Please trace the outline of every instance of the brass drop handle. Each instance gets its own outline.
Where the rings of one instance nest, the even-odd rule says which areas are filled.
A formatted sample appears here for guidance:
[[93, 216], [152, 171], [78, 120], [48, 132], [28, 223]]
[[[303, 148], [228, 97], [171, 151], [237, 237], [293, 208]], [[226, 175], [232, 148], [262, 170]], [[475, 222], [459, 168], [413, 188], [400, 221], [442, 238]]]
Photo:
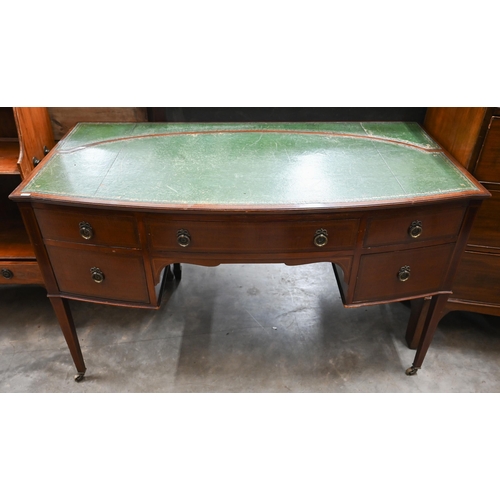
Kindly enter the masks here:
[[92, 278], [96, 283], [102, 283], [104, 280], [104, 274], [99, 268], [95, 267], [94, 267], [90, 269], [90, 270]]
[[191, 241], [191, 237], [188, 231], [184, 229], [180, 229], [177, 233], [177, 243], [182, 247], [187, 247], [190, 245]]
[[88, 240], [92, 238], [94, 234], [92, 226], [87, 222], [83, 221], [79, 223], [79, 230], [80, 234], [84, 239]]
[[398, 279], [402, 282], [406, 281], [410, 278], [411, 272], [410, 266], [406, 265], [401, 267], [398, 273]]
[[328, 242], [328, 234], [327, 230], [323, 229], [318, 229], [315, 234], [313, 241], [315, 246], [320, 247], [321, 247], [325, 246]]
[[14, 275], [12, 271], [9, 269], [2, 269], [1, 271], [1, 275], [6, 279], [12, 279]]
[[408, 231], [409, 235], [413, 238], [418, 238], [422, 233], [422, 222], [418, 220], [416, 220], [411, 223], [409, 228]]

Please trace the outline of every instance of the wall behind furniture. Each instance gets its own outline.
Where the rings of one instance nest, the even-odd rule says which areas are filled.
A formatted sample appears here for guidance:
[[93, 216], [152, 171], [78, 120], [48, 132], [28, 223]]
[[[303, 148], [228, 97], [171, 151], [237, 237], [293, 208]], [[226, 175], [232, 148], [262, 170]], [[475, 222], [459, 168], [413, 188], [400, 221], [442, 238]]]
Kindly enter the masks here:
[[423, 124], [427, 108], [420, 107], [394, 108], [375, 107], [363, 108], [344, 107], [338, 108], [333, 107], [325, 108], [314, 107], [310, 108], [286, 108], [282, 107], [278, 108], [236, 107], [210, 108], [188, 107], [182, 108], [148, 107], [148, 120], [162, 122], [168, 121], [191, 122], [250, 122], [254, 121], [277, 122], [295, 121], [299, 122], [318, 121], [322, 122], [327, 121], [410, 121]]
[[331, 108], [290, 108], [226, 107], [177, 107], [80, 107], [48, 107], [55, 140], [59, 140], [78, 122], [233, 122], [288, 122], [363, 121], [408, 121], [423, 124], [427, 108], [386, 108], [382, 107], [356, 108], [351, 107]]
[[128, 107], [49, 107], [48, 110], [55, 139], [59, 140], [79, 122], [143, 122], [148, 120], [146, 108]]

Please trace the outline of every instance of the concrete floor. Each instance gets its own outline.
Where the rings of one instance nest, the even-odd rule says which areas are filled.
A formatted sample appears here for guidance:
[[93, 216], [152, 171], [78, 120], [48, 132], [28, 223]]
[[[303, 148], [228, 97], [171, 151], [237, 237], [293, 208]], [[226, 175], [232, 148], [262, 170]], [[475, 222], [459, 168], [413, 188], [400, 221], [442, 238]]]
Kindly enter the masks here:
[[0, 292], [0, 393], [154, 392], [352, 392], [500, 392], [500, 317], [458, 312], [451, 313], [442, 320], [422, 368], [416, 377], [407, 377], [403, 371], [413, 363], [414, 351], [407, 349], [404, 338], [410, 307], [401, 303], [352, 309], [343, 309], [331, 264], [315, 264], [293, 267], [282, 265], [227, 265], [211, 268], [183, 265], [183, 278], [157, 312], [76, 302], [71, 304], [87, 368], [87, 375], [81, 383], [74, 382], [75, 369], [44, 289], [37, 287], [2, 286]]

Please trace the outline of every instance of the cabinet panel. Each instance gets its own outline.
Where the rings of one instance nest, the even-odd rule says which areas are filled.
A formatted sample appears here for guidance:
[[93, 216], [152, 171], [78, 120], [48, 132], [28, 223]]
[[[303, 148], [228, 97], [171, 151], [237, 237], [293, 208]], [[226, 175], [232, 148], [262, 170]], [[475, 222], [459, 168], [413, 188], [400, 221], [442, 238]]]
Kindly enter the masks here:
[[491, 120], [490, 125], [480, 156], [478, 163], [474, 172], [475, 177], [482, 182], [500, 182], [500, 117], [493, 117]]
[[500, 190], [490, 190], [492, 197], [484, 201], [476, 217], [468, 242], [469, 245], [473, 245], [496, 248], [500, 248]]
[[477, 157], [478, 141], [481, 135], [485, 117], [487, 113], [488, 108], [446, 107], [448, 108], [428, 108], [424, 122], [424, 128], [449, 152], [467, 169], [471, 169], [474, 165]]
[[53, 148], [55, 144], [53, 134], [48, 115], [47, 108], [41, 107], [29, 107], [31, 108], [15, 107], [14, 112], [20, 143], [20, 154], [19, 165], [22, 177], [27, 178], [36, 164], [42, 160], [49, 150]]
[[466, 251], [462, 257], [453, 287], [453, 299], [460, 299], [475, 302], [490, 303], [488, 304], [500, 303], [500, 255], [472, 252]]
[[18, 141], [5, 139], [0, 138], [0, 175], [7, 174], [18, 174], [18, 169], [17, 162], [19, 155], [19, 145]]

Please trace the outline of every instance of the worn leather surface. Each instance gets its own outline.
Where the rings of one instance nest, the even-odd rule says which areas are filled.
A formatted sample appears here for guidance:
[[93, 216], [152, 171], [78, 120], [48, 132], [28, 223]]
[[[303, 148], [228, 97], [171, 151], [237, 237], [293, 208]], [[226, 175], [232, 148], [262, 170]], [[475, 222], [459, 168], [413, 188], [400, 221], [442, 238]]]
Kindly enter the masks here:
[[415, 123], [387, 122], [383, 123], [280, 123], [208, 124], [176, 123], [80, 124], [57, 145], [53, 155], [25, 187], [23, 193], [106, 200], [173, 205], [188, 207], [199, 205], [246, 206], [250, 205], [263, 206], [286, 205], [319, 206], [425, 197], [430, 195], [478, 190], [474, 184], [449, 160], [434, 141]]

